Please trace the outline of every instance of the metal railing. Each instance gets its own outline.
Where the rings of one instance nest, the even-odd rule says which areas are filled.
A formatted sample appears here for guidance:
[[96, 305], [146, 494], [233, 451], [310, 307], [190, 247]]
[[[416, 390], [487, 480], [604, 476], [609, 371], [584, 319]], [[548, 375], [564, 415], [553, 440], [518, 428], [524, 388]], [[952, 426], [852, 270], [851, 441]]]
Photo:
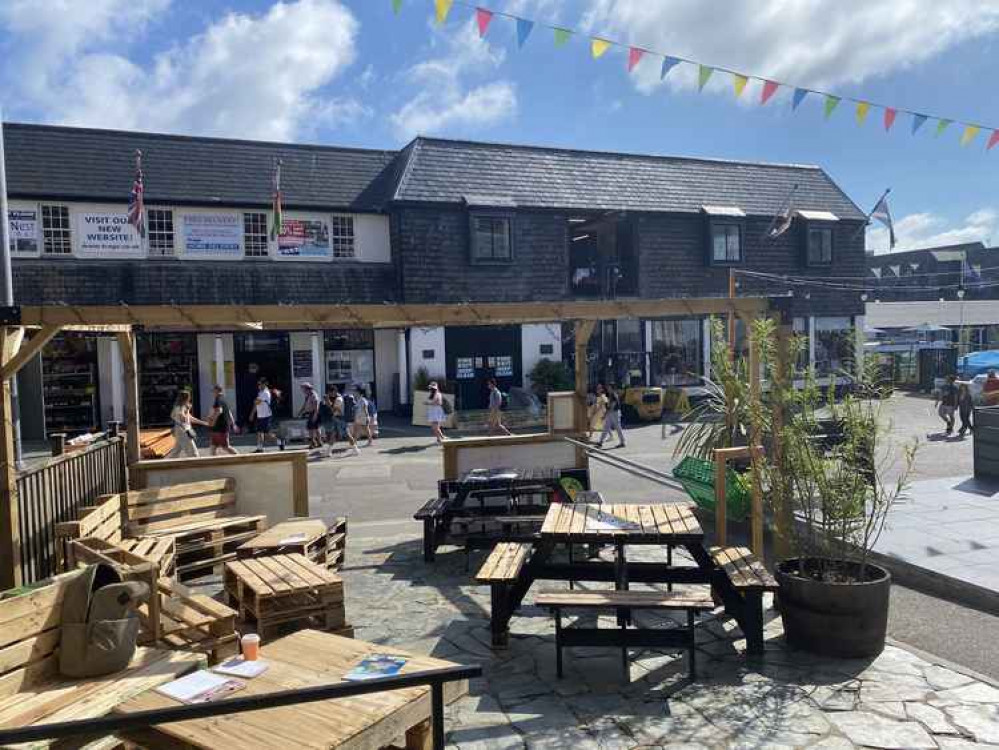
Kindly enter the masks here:
[[37, 725], [0, 731], [0, 745], [5, 747], [13, 744], [48, 740], [97, 738], [168, 723], [209, 718], [265, 709], [369, 694], [379, 692], [429, 685], [431, 690], [431, 723], [434, 750], [445, 750], [444, 713], [444, 683], [481, 677], [482, 669], [479, 665], [465, 666], [457, 665], [408, 674], [356, 682], [344, 682], [293, 689], [204, 703], [141, 711], [127, 714], [64, 722]]
[[17, 478], [17, 498], [21, 547], [20, 551], [23, 582], [30, 583], [45, 579], [58, 572], [55, 527], [57, 523], [77, 520], [79, 507], [92, 504], [99, 496], [127, 491], [127, 470], [125, 450], [125, 438], [120, 436], [100, 441], [89, 447], [48, 460], [42, 465], [20, 473]]

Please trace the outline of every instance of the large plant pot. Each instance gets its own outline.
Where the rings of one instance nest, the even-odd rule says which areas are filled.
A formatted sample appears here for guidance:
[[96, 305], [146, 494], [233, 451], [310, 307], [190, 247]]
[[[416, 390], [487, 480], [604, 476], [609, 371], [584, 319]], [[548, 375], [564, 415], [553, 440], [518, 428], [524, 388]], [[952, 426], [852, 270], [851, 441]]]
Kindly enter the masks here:
[[[778, 565], [775, 574], [779, 587], [777, 597], [787, 641], [792, 647], [827, 656], [854, 658], [877, 656], [884, 649], [888, 618], [891, 577], [888, 571], [869, 562], [866, 566], [866, 579], [861, 581], [828, 582], [797, 574], [799, 560], [786, 560]], [[841, 569], [848, 578], [859, 578], [860, 566], [855, 563], [844, 563]], [[806, 570], [817, 568], [816, 560], [805, 560]]]

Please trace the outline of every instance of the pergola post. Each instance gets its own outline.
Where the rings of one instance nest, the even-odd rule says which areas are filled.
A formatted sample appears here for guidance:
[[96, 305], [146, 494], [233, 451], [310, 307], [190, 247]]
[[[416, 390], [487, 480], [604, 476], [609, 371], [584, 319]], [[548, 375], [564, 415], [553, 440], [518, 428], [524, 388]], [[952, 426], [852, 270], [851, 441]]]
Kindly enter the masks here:
[[[14, 440], [11, 394], [11, 377], [16, 376], [16, 372], [2, 378], [2, 392], [0, 396], [0, 472], [0, 590], [20, 586], [23, 580], [20, 558], [20, 533], [17, 491], [17, 473]], [[22, 329], [3, 327], [0, 331], [0, 350], [2, 358], [2, 365], [6, 366], [15, 356], [17, 347], [23, 335]]]
[[[773, 375], [777, 391], [783, 392], [788, 385], [792, 376], [791, 341], [793, 334], [793, 325], [788, 324], [783, 318], [778, 318], [776, 328], [775, 366]], [[775, 504], [775, 551], [778, 558], [785, 559], [791, 556], [790, 533], [793, 516], [791, 506], [791, 487], [777, 488], [778, 500]], [[773, 406], [773, 429], [772, 442], [773, 462], [783, 461], [781, 433], [785, 417], [782, 404], [775, 398]]]
[[[757, 473], [753, 471], [751, 491], [751, 549], [761, 560], [764, 555], [764, 508], [761, 488]], [[749, 315], [743, 318], [749, 345], [749, 360], [748, 365], [751, 397], [752, 403], [758, 404], [762, 394], [761, 387], [761, 365], [759, 347], [755, 327], [755, 316]], [[758, 421], [751, 417], [749, 442], [752, 447], [760, 446], [760, 431]]]
[[[578, 320], [574, 322], [575, 395], [573, 414], [573, 428], [578, 437], [585, 439], [588, 433], [587, 396], [589, 386], [587, 353], [588, 343], [597, 321], [587, 320]], [[588, 459], [585, 449], [576, 446], [577, 466], [585, 466]]]
[[125, 378], [126, 410], [126, 421], [127, 425], [126, 440], [126, 447], [127, 461], [130, 466], [140, 461], [140, 432], [139, 415], [138, 372], [136, 356], [135, 336], [132, 330], [116, 333], [122, 359]]

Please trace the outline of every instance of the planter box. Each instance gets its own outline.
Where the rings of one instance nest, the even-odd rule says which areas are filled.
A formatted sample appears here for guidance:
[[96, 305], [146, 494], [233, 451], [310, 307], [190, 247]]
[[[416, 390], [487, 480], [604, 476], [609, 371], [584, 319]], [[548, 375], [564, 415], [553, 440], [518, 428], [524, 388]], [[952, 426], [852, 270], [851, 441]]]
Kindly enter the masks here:
[[[427, 419], [429, 391], [414, 391], [412, 397], [412, 425], [428, 427], [431, 425]], [[452, 408], [452, 413], [448, 415], [443, 427], [453, 429], [456, 427], [456, 412], [454, 409], [454, 396], [450, 394], [442, 394], [443, 398], [451, 404]]]
[[973, 433], [974, 447], [974, 474], [976, 478], [999, 478], [999, 407], [979, 407], [974, 410], [974, 429]]

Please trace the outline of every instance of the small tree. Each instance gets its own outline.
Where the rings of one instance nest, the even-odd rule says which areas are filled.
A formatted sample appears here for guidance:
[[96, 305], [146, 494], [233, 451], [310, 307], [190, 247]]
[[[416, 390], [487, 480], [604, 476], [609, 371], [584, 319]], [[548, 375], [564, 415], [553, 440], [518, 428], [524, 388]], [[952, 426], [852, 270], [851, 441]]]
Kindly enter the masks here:
[[573, 386], [573, 378], [564, 362], [543, 358], [537, 362], [530, 372], [529, 376], [534, 393], [544, 402], [549, 392], [570, 390]]

